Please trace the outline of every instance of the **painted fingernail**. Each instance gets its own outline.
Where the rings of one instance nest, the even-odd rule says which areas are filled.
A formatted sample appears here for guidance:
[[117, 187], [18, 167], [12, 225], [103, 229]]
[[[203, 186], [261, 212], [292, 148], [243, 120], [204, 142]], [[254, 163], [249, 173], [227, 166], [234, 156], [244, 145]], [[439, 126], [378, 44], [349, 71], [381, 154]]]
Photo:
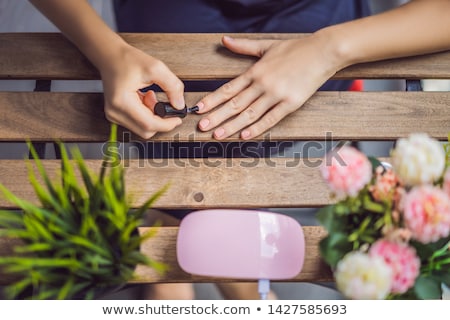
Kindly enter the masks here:
[[226, 131], [222, 128], [217, 129], [214, 133], [214, 136], [217, 138], [219, 138], [223, 136], [225, 132]]
[[241, 136], [244, 140], [245, 139], [249, 138], [251, 134], [249, 130], [245, 130], [241, 132]]
[[208, 127], [210, 123], [209, 119], [205, 118], [203, 119], [199, 122], [199, 127], [204, 130], [208, 128], [206, 127]]
[[200, 109], [197, 111], [201, 112], [204, 107], [204, 103], [202, 102], [197, 103], [196, 106]]

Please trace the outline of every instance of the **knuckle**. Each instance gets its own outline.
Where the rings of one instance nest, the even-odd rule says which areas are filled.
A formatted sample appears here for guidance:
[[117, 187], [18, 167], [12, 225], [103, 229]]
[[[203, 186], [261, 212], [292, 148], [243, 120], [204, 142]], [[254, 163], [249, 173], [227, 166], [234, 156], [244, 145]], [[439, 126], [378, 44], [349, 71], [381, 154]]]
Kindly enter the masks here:
[[108, 110], [112, 112], [112, 111], [117, 110], [123, 109], [122, 108], [124, 103], [124, 99], [119, 95], [114, 95], [111, 99], [110, 106], [109, 104]]
[[240, 110], [240, 105], [237, 97], [233, 97], [233, 98], [229, 100], [228, 107], [235, 112], [239, 112]]
[[222, 91], [225, 96], [228, 96], [232, 94], [234, 86], [233, 85], [231, 81], [226, 83], [222, 86]]
[[151, 65], [150, 67], [153, 72], [158, 73], [162, 72], [166, 70], [166, 65], [160, 60], [155, 60]]
[[172, 86], [172, 88], [176, 91], [184, 91], [185, 87], [184, 83], [178, 79], [176, 77]]
[[155, 133], [151, 131], [143, 131], [137, 135], [141, 136], [140, 137], [146, 140], [150, 139]]
[[284, 102], [287, 98], [286, 94], [286, 90], [283, 86], [277, 85], [272, 85], [269, 90], [270, 95], [274, 97], [278, 100], [283, 100]]
[[301, 103], [300, 99], [298, 97], [290, 95], [287, 95], [283, 100], [284, 103], [289, 111], [293, 111], [300, 107]]
[[118, 119], [119, 118], [117, 112], [107, 105], [106, 105], [104, 109], [106, 119], [110, 122], [114, 123], [118, 123], [119, 122]]
[[270, 112], [269, 114], [268, 112], [264, 118], [263, 123], [264, 127], [269, 128], [274, 126], [278, 121], [278, 116], [277, 118], [273, 112]]
[[259, 117], [258, 113], [256, 112], [254, 108], [250, 107], [246, 109], [244, 113], [247, 119], [252, 122], [255, 122]]
[[105, 116], [108, 121], [112, 123], [116, 123], [116, 119], [114, 115], [111, 111], [105, 110]]
[[149, 124], [145, 123], [143, 124], [141, 124], [139, 128], [139, 134], [142, 138], [147, 139], [151, 138], [156, 133], [152, 127]]

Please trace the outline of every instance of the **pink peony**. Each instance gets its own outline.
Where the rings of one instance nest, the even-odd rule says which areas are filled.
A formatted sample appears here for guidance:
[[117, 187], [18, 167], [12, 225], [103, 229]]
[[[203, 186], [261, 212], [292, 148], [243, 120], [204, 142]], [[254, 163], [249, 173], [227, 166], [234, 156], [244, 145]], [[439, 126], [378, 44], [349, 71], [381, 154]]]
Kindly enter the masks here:
[[446, 172], [444, 176], [443, 188], [444, 190], [450, 198], [450, 167]]
[[320, 169], [323, 177], [332, 191], [339, 197], [346, 196], [356, 196], [361, 189], [370, 182], [372, 175], [372, 167], [370, 162], [364, 154], [352, 147], [345, 146], [336, 151], [334, 157], [332, 152], [327, 155], [325, 162]]
[[441, 238], [446, 237], [450, 234], [450, 198], [444, 191], [436, 187], [425, 185], [413, 188], [405, 197], [403, 205], [404, 213], [405, 226], [412, 231], [412, 238], [424, 243], [435, 242]]
[[383, 258], [386, 264], [392, 269], [393, 279], [391, 289], [391, 293], [401, 294], [405, 292], [414, 285], [416, 279], [419, 274], [420, 266], [420, 259], [417, 257], [415, 249], [404, 244], [393, 242], [382, 239], [374, 243], [369, 250], [369, 255]]

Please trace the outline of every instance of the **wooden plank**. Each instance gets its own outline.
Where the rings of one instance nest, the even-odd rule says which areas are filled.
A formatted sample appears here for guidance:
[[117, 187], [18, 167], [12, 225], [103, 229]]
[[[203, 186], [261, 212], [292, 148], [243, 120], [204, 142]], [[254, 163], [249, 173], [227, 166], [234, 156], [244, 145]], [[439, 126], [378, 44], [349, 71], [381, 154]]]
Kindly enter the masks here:
[[[100, 79], [99, 74], [91, 64], [84, 58], [80, 52], [61, 35], [56, 33], [5, 33], [0, 35], [0, 79]], [[183, 79], [207, 79], [218, 78], [229, 79], [239, 75], [253, 63], [255, 59], [234, 54], [220, 47], [221, 34], [122, 34], [123, 38], [131, 44], [165, 62], [173, 72]], [[375, 78], [379, 79], [390, 78], [433, 79], [450, 78], [450, 52], [414, 57], [351, 66], [337, 73], [333, 79]], [[302, 34], [235, 34], [236, 37], [282, 39], [306, 36]]]
[[[450, 102], [450, 92], [318, 92], [301, 108], [284, 119], [267, 133], [253, 140], [326, 140], [331, 138], [335, 140], [394, 140], [408, 135], [413, 132], [425, 132], [439, 140], [446, 140], [450, 129], [450, 113], [448, 109]], [[108, 139], [109, 125], [104, 115], [102, 95], [93, 93], [48, 93], [0, 92], [0, 141], [24, 141], [30, 139], [36, 141], [52, 141], [56, 139], [64, 141], [95, 142], [103, 142]], [[184, 119], [184, 124], [169, 133], [157, 134], [151, 141], [211, 141], [211, 132], [200, 132], [197, 128], [200, 115], [191, 115]], [[186, 93], [186, 101], [190, 106], [198, 102], [205, 93]], [[122, 130], [120, 137], [121, 141], [140, 140], [135, 136], [131, 135], [127, 130]], [[239, 140], [239, 136], [235, 135], [227, 140], [234, 141]], [[159, 94], [158, 99], [165, 100], [164, 94]]]
[[[124, 164], [126, 168], [126, 181], [127, 191], [134, 207], [139, 206], [155, 192], [170, 182], [169, 190], [156, 202], [155, 207], [164, 209], [209, 208], [247, 208], [316, 207], [331, 203], [329, 196], [329, 191], [322, 178], [318, 169], [321, 159], [265, 158], [267, 159], [249, 158], [220, 159], [162, 159], [158, 160], [148, 159], [130, 160]], [[25, 161], [17, 160], [0, 160], [0, 182], [18, 196], [31, 202], [38, 203], [33, 190], [28, 181], [28, 174]], [[61, 163], [57, 160], [43, 160], [44, 166], [55, 181]], [[100, 172], [101, 160], [87, 160], [88, 166], [95, 172]], [[13, 208], [13, 206], [0, 196], [0, 207]]]
[[[230, 281], [233, 279], [225, 279], [197, 276], [188, 274], [181, 269], [177, 262], [176, 255], [176, 240], [178, 229], [177, 227], [165, 227], [159, 229], [156, 236], [146, 241], [141, 250], [147, 255], [170, 266], [170, 270], [162, 275], [147, 267], [140, 266], [136, 269], [137, 277], [135, 282], [139, 283], [150, 282], [219, 282]], [[333, 279], [331, 271], [321, 259], [318, 248], [319, 242], [325, 235], [324, 229], [320, 227], [303, 227], [305, 235], [306, 244], [305, 245], [306, 250], [304, 266], [301, 273], [294, 279], [289, 281], [311, 281], [315, 282], [332, 281]], [[149, 229], [142, 228], [141, 233]]]
[[[192, 275], [183, 271], [178, 264], [176, 256], [176, 244], [178, 231], [178, 227], [160, 227], [154, 237], [147, 240], [142, 246], [141, 251], [150, 257], [171, 267], [166, 273], [161, 274], [148, 267], [138, 266], [136, 270], [136, 278], [131, 283], [197, 282], [228, 282], [236, 279], [228, 279], [207, 277]], [[295, 278], [288, 281], [297, 281], [316, 282], [333, 281], [333, 277], [330, 269], [321, 259], [318, 247], [319, 242], [325, 235], [325, 231], [320, 227], [307, 226], [303, 227], [306, 243], [306, 252], [304, 265], [302, 271]], [[12, 248], [19, 242], [0, 238], [0, 255], [8, 255], [12, 253]], [[0, 286], [13, 282], [13, 277], [1, 274], [0, 279]], [[147, 232], [152, 228], [140, 228], [141, 233]], [[236, 281], [242, 281], [241, 278]]]

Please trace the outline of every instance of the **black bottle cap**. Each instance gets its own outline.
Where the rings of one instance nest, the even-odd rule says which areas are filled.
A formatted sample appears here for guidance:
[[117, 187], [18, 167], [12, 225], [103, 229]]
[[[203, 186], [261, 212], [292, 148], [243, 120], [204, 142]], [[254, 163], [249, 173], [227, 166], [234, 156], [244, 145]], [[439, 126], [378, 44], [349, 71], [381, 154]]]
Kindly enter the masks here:
[[172, 117], [178, 117], [183, 118], [188, 114], [186, 113], [191, 113], [199, 110], [200, 109], [196, 106], [189, 108], [185, 107], [184, 109], [179, 110], [173, 107], [170, 103], [164, 102], [159, 102], [155, 104], [154, 110], [155, 114], [163, 118]]

